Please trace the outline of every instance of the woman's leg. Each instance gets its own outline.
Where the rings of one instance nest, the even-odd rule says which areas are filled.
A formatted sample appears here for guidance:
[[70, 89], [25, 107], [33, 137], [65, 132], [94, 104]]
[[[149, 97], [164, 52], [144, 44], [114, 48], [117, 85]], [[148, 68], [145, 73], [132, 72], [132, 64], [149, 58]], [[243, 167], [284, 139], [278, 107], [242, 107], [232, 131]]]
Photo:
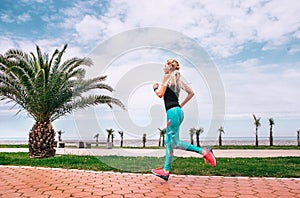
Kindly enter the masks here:
[[167, 129], [166, 132], [166, 141], [165, 139], [166, 152], [164, 168], [164, 170], [169, 171], [171, 166], [173, 156], [174, 146], [175, 148], [174, 141], [171, 140], [174, 138], [173, 131]]
[[[177, 142], [176, 146], [178, 146], [182, 149], [190, 151], [193, 151], [201, 154], [202, 152], [202, 148], [196, 146], [186, 142], [180, 140], [179, 135], [179, 130], [178, 128], [178, 133], [176, 133], [174, 139], [175, 137], [176, 144]], [[183, 112], [180, 108], [178, 109], [180, 116], [181, 114], [180, 119], [180, 125], [183, 120], [184, 116]]]
[[165, 162], [164, 166], [164, 170], [169, 171], [171, 166], [173, 155], [175, 145], [176, 147], [175, 135], [177, 130], [178, 130], [180, 122], [178, 122], [178, 116], [175, 111], [174, 108], [167, 110], [167, 120], [166, 137], [165, 141], [166, 151]]
[[166, 154], [165, 161], [164, 170], [169, 171], [171, 166], [173, 156], [174, 148], [177, 146], [185, 150], [189, 150], [194, 151], [200, 153], [202, 153], [202, 149], [186, 142], [180, 141], [179, 136], [179, 129], [184, 117], [182, 110], [178, 107], [174, 107], [174, 108], [168, 110], [167, 113], [167, 119], [166, 138], [165, 142], [166, 148]]
[[166, 181], [168, 181], [170, 168], [171, 166], [173, 154], [173, 151], [176, 144], [175, 135], [177, 132], [178, 134], [178, 129], [180, 124], [180, 120], [178, 115], [174, 109], [174, 108], [167, 110], [167, 119], [166, 138], [165, 142], [166, 148], [166, 152], [165, 163], [163, 168], [152, 169], [152, 173], [157, 176], [165, 180]]
[[[214, 154], [212, 153], [212, 149], [205, 149], [207, 148], [202, 149], [201, 147], [198, 147], [186, 142], [180, 140], [179, 137], [179, 129], [177, 134], [176, 132], [174, 138], [174, 140], [172, 141], [176, 142], [176, 146], [178, 146], [183, 149], [185, 150], [192, 151], [202, 154], [205, 162], [207, 162], [211, 164], [211, 166], [215, 167], [216, 165], [216, 160]], [[183, 113], [181, 109], [180, 110], [182, 114], [182, 115], [180, 123], [182, 122], [183, 118]]]
[[182, 149], [189, 151], [197, 152], [198, 153], [202, 154], [202, 148], [200, 147], [198, 147], [187, 142], [182, 141], [179, 139], [179, 135], [177, 138], [176, 136], [177, 146], [178, 146]]

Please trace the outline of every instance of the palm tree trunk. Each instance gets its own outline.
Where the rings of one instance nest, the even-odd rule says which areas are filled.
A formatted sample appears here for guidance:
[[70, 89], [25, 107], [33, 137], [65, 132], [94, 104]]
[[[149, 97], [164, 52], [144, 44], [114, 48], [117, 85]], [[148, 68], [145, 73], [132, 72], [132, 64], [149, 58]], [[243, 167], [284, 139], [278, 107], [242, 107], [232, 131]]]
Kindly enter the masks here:
[[193, 146], [194, 145], [193, 134], [191, 134], [190, 137], [190, 142]]
[[161, 136], [160, 134], [159, 140], [158, 147], [161, 147]]
[[197, 146], [200, 147], [199, 134], [196, 135]]
[[298, 131], [297, 132], [297, 138], [298, 146], [300, 146], [300, 130]]
[[162, 138], [162, 147], [166, 146], [165, 145], [165, 135], [163, 135]]
[[258, 129], [256, 127], [256, 135], [255, 133], [256, 141], [255, 140], [256, 143], [256, 147], [258, 147]]
[[146, 140], [147, 142], [146, 134], [143, 134], [142, 143], [143, 141], [143, 147], [146, 147]]
[[56, 156], [55, 155], [56, 150], [54, 149], [55, 143], [55, 132], [50, 121], [46, 122], [36, 122], [33, 127], [29, 134], [28, 147], [29, 145], [29, 156], [32, 158], [43, 158]]
[[220, 133], [219, 136], [219, 146], [222, 146], [222, 137]]
[[120, 147], [122, 148], [123, 146], [123, 137], [121, 137]]
[[272, 130], [272, 126], [270, 126], [270, 146], [273, 146], [273, 137]]

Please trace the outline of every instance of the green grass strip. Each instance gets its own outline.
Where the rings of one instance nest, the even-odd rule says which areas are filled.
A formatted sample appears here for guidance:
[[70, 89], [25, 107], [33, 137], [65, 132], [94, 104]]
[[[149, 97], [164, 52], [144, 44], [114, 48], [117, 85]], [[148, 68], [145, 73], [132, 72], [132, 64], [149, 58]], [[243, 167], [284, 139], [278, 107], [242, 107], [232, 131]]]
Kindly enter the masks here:
[[[203, 163], [203, 159], [190, 157], [191, 158], [174, 158], [171, 170], [172, 174], [187, 175], [223, 176], [236, 176], [259, 177], [296, 178], [300, 178], [300, 157], [287, 157], [265, 158], [217, 158], [217, 167], [213, 168]], [[39, 159], [30, 159], [27, 153], [18, 153], [0, 153], [0, 165], [34, 166], [56, 168], [77, 169], [100, 171], [134, 172], [143, 173], [150, 173], [150, 169], [162, 166], [164, 162], [164, 158], [150, 157], [134, 157], [112, 156], [103, 156], [99, 157], [91, 156], [62, 155], [51, 158]]]

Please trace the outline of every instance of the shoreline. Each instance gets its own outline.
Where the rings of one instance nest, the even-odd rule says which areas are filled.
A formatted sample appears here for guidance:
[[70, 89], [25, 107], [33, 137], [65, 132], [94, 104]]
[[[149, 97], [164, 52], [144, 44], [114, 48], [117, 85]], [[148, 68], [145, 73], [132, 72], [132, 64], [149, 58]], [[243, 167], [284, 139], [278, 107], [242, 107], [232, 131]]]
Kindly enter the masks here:
[[[253, 140], [222, 140], [222, 145], [225, 146], [248, 146], [255, 145], [255, 141], [253, 137]], [[297, 142], [296, 137], [294, 140], [290, 139], [286, 140], [276, 140], [276, 138], [273, 142], [273, 146], [297, 146]], [[134, 139], [124, 139], [123, 146], [129, 146], [138, 147], [142, 146], [142, 140]], [[14, 139], [8, 140], [0, 139], [0, 144], [9, 144], [13, 145], [22, 144], [28, 144], [27, 140], [12, 140]], [[218, 146], [219, 144], [218, 140], [201, 140], [200, 138], [200, 145], [203, 146]], [[67, 144], [75, 144], [80, 141], [96, 142], [95, 141], [95, 139], [67, 139], [62, 141], [66, 143]], [[158, 139], [151, 139], [146, 141], [146, 146], [158, 146]], [[269, 146], [269, 140], [259, 140], [259, 145], [262, 146]], [[119, 144], [120, 146], [120, 140], [116, 139], [118, 140], [114, 140], [114, 145], [118, 146]], [[184, 140], [182, 141], [190, 142], [190, 140]], [[99, 142], [103, 142], [103, 140], [99, 140]], [[194, 139], [194, 143], [196, 146], [196, 142]]]

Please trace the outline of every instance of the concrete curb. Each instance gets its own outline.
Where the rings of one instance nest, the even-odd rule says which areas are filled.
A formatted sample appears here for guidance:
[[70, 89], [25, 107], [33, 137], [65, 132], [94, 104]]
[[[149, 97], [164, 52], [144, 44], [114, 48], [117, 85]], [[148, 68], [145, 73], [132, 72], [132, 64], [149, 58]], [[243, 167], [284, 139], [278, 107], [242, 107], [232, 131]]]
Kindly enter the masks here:
[[[114, 149], [84, 149], [62, 148], [56, 148], [56, 153], [59, 155], [67, 154], [74, 155], [80, 155], [103, 156], [126, 156], [135, 157], [139, 156], [150, 157], [161, 157], [165, 156], [165, 149], [124, 149], [120, 148]], [[242, 158], [265, 157], [289, 157], [291, 156], [300, 157], [300, 150], [269, 150], [265, 149], [261, 150], [249, 150], [251, 149], [239, 150], [230, 149], [226, 150], [213, 150], [214, 153], [217, 158]], [[178, 149], [175, 149], [175, 157], [202, 157], [197, 153], [191, 152]], [[28, 152], [28, 148], [0, 148], [0, 152]]]

